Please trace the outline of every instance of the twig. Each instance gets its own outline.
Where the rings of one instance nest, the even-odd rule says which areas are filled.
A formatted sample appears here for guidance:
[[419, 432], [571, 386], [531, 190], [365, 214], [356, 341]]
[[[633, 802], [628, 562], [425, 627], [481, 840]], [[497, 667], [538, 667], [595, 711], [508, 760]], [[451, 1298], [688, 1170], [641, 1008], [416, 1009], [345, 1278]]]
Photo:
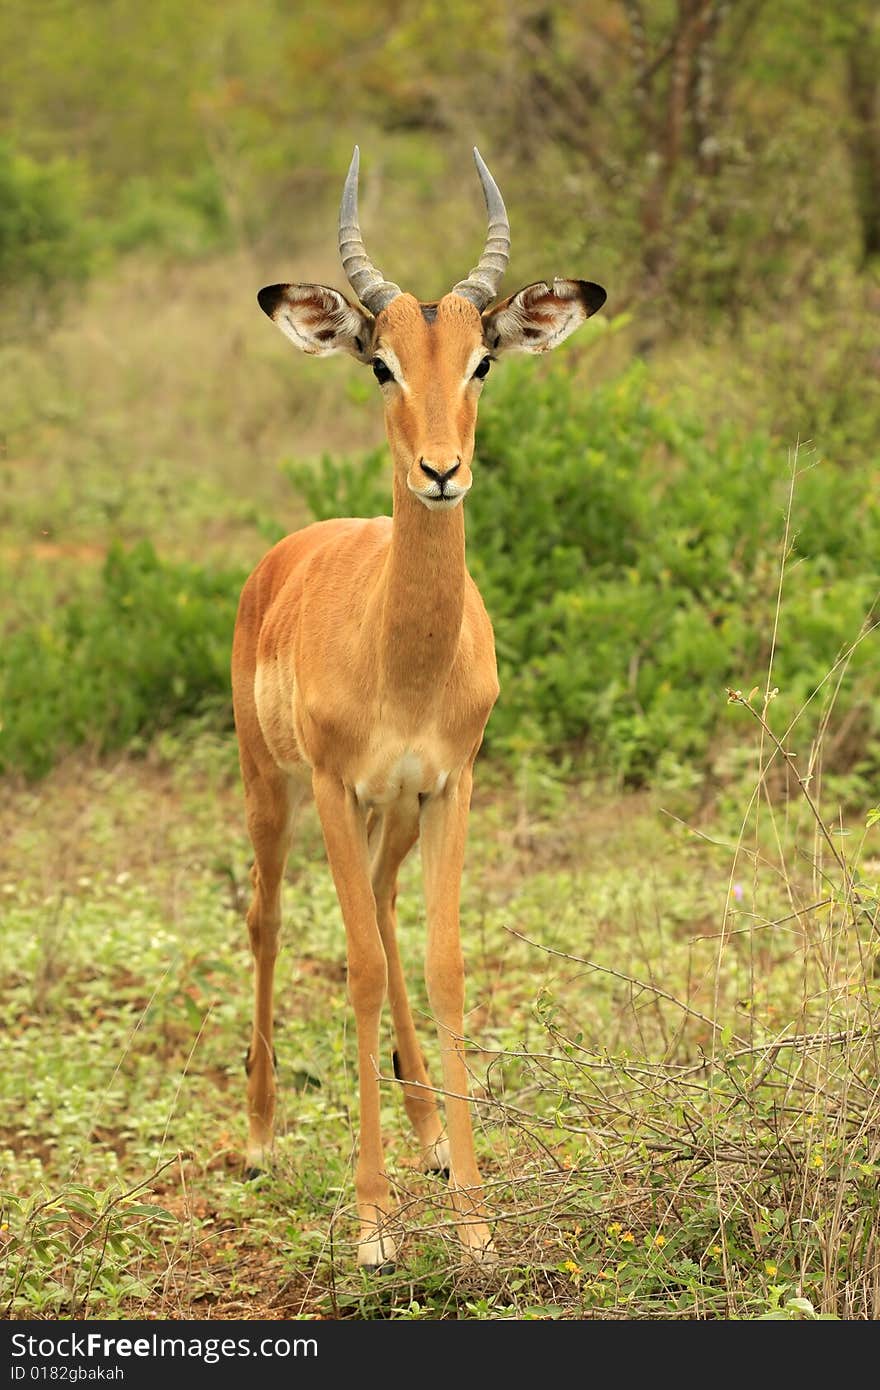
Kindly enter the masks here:
[[[615, 969], [534, 941], [511, 928], [505, 927], [508, 933], [525, 943], [555, 957], [566, 959], [586, 967], [590, 970], [610, 975], [639, 989], [651, 992], [673, 1004], [684, 1012], [706, 1024], [716, 1033], [724, 1031], [721, 1025], [660, 987], [641, 980], [624, 972]], [[744, 1044], [745, 1040], [733, 1033], [735, 1040]]]

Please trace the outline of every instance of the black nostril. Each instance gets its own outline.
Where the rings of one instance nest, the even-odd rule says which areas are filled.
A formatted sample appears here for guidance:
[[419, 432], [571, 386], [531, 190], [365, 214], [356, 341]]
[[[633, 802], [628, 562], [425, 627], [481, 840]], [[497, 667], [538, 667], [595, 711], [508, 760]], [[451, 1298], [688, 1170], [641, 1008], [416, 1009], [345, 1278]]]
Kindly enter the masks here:
[[460, 460], [458, 460], [449, 468], [441, 472], [433, 468], [422, 459], [419, 465], [428, 478], [441, 484], [452, 477], [453, 477], [460, 467]]

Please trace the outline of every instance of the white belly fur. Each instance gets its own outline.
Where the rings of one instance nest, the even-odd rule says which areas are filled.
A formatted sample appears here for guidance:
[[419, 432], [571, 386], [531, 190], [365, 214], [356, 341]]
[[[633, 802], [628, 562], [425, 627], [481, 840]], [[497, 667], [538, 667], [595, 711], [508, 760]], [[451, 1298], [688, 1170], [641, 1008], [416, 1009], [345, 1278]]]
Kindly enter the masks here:
[[355, 783], [355, 793], [360, 804], [364, 806], [387, 806], [399, 800], [414, 801], [420, 796], [442, 794], [450, 772], [439, 767], [435, 759], [409, 748], [399, 753], [371, 760], [371, 765]]

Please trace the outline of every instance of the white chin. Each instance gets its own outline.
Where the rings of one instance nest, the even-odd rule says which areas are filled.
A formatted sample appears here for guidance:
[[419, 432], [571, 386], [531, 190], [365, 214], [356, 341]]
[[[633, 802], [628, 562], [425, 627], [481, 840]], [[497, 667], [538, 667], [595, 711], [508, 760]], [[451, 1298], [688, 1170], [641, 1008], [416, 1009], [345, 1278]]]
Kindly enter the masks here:
[[442, 511], [452, 510], [461, 503], [466, 495], [466, 491], [462, 491], [455, 496], [450, 496], [439, 498], [427, 496], [420, 492], [414, 493], [418, 498], [428, 509]]

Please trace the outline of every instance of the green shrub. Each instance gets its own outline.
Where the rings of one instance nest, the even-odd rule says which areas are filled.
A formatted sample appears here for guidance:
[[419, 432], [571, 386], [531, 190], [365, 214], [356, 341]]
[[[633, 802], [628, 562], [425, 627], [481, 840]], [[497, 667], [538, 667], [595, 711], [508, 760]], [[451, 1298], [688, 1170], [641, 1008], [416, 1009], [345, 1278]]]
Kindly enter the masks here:
[[225, 198], [216, 171], [207, 165], [190, 178], [174, 180], [169, 186], [144, 177], [133, 177], [122, 185], [118, 207], [105, 228], [106, 239], [114, 250], [123, 253], [146, 247], [183, 257], [200, 255], [223, 247], [230, 238], [230, 227]]
[[127, 552], [117, 545], [108, 554], [97, 594], [76, 598], [38, 626], [7, 632], [0, 655], [0, 770], [42, 776], [62, 752], [86, 742], [104, 751], [147, 736], [185, 716], [208, 715], [225, 725], [230, 723], [229, 658], [236, 604], [243, 576], [160, 561], [150, 544], [142, 543]]
[[357, 461], [344, 459], [336, 463], [329, 455], [324, 455], [317, 470], [310, 464], [291, 462], [284, 465], [282, 469], [297, 493], [302, 497], [316, 522], [342, 516], [367, 517], [386, 514], [390, 507], [390, 484], [386, 449], [382, 447], [371, 451]]
[[[764, 437], [721, 428], [712, 439], [700, 422], [653, 392], [647, 370], [638, 365], [610, 384], [588, 394], [565, 356], [553, 366], [513, 360], [494, 377], [483, 402], [474, 487], [467, 505], [469, 561], [495, 625], [502, 694], [489, 725], [486, 748], [505, 758], [574, 751], [594, 769], [638, 783], [686, 765], [690, 775], [710, 771], [742, 729], [743, 710], [728, 710], [725, 688], [764, 687], [771, 653], [789, 480], [786, 461]], [[243, 575], [163, 563], [145, 543], [128, 552], [114, 548], [93, 599], [74, 598], [39, 626], [8, 631], [0, 660], [0, 767], [39, 776], [64, 749], [86, 742], [103, 749], [127, 744], [193, 714], [229, 722], [228, 664], [235, 609]], [[835, 694], [840, 731], [826, 746], [825, 770], [875, 775], [880, 767], [880, 670], [875, 633], [856, 645], [841, 685], [827, 674], [872, 620], [880, 587], [880, 504], [866, 469], [828, 464], [804, 467], [797, 477], [781, 617], [774, 653], [775, 726], [784, 729], [808, 701], [810, 715], [796, 736], [799, 748], [809, 744], [828, 698]], [[387, 512], [391, 496], [387, 454], [379, 449], [359, 460], [288, 466], [288, 475], [316, 518]]]
[[25, 290], [37, 283], [41, 292], [63, 281], [80, 279], [87, 274], [90, 263], [90, 243], [83, 217], [83, 198], [79, 173], [75, 166], [62, 159], [43, 164], [15, 151], [8, 141], [0, 141], [0, 283], [6, 293]]
[[[646, 368], [638, 363], [619, 379], [589, 394], [565, 358], [549, 367], [518, 359], [504, 365], [492, 379], [481, 406], [474, 488], [467, 501], [469, 563], [495, 625], [502, 693], [487, 732], [487, 747], [505, 755], [580, 746], [593, 766], [637, 782], [649, 778], [663, 760], [709, 767], [717, 734], [737, 732], [724, 689], [765, 684], [770, 656], [789, 480], [786, 458], [762, 435], [742, 435], [723, 427], [712, 439], [700, 422], [654, 394]], [[785, 725], [815, 692], [844, 649], [856, 640], [880, 590], [880, 504], [866, 471], [827, 464], [803, 469], [797, 480], [781, 622], [772, 672], [780, 692], [774, 717]], [[324, 460], [317, 470], [295, 467], [288, 474], [316, 518], [389, 510], [388, 465], [381, 452], [368, 455], [361, 467]], [[857, 647], [837, 705], [859, 736], [840, 742], [834, 753], [838, 766], [880, 766], [880, 679], [875, 635]]]

